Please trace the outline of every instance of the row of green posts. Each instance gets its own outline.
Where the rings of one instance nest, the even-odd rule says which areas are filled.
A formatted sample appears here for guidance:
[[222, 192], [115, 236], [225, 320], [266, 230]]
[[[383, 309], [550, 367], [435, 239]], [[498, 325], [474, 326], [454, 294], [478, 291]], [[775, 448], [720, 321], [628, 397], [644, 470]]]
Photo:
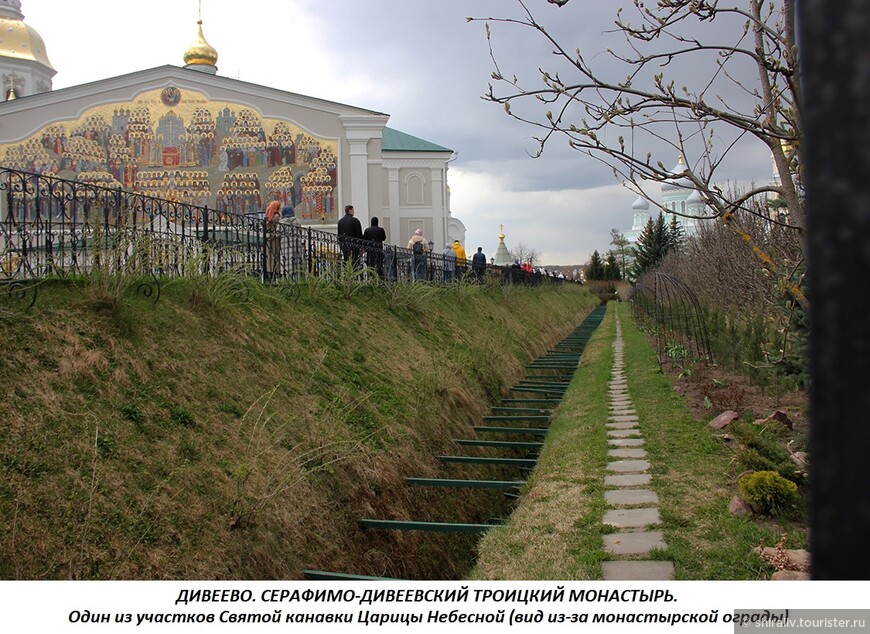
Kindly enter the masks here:
[[[545, 354], [527, 365], [528, 374], [510, 389], [510, 395], [491, 408], [491, 415], [484, 417], [483, 424], [472, 427], [476, 437], [454, 440], [458, 448], [474, 447], [490, 449], [500, 453], [525, 453], [524, 457], [461, 455], [443, 455], [436, 458], [444, 464], [469, 464], [517, 468], [520, 474], [528, 474], [534, 468], [555, 409], [561, 401], [579, 364], [583, 352], [592, 334], [604, 318], [606, 307], [602, 305], [592, 311], [574, 331]], [[361, 528], [376, 530], [428, 531], [451, 533], [481, 533], [501, 524], [501, 520], [494, 520], [488, 523], [476, 523], [416, 521], [364, 518], [359, 521]], [[501, 489], [507, 497], [518, 498], [525, 479], [501, 480], [409, 477], [405, 480], [409, 486], [435, 486], [439, 487]], [[314, 580], [360, 580], [385, 578], [323, 571], [304, 570], [304, 578]]]

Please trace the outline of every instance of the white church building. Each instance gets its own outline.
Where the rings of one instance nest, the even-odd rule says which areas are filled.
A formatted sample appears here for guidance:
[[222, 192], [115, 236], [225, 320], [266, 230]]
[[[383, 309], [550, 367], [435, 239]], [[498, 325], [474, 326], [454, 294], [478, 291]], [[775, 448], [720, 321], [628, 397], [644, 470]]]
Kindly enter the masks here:
[[[334, 231], [345, 205], [352, 204], [364, 228], [377, 215], [390, 243], [404, 245], [417, 228], [436, 245], [465, 240], [465, 225], [451, 213], [447, 171], [453, 150], [387, 126], [388, 114], [224, 77], [217, 73], [218, 52], [205, 40], [200, 19], [194, 41], [183, 54], [184, 66], [163, 66], [52, 91], [52, 79], [55, 73], [41, 36], [24, 22], [20, 0], [0, 0], [0, 80], [3, 92], [0, 103], [0, 166], [135, 191], [153, 196], [200, 205], [225, 213], [257, 213], [276, 195], [292, 206], [301, 224]], [[74, 51], [67, 51], [63, 58], [73, 61]]]
[[[701, 196], [688, 179], [683, 177], [664, 181], [661, 185], [661, 211], [664, 215], [665, 222], [669, 226], [674, 218], [682, 229], [684, 235], [690, 237], [698, 233], [701, 221], [705, 218], [705, 205]], [[633, 221], [632, 228], [623, 234], [630, 244], [635, 244], [650, 219], [655, 219], [658, 215], [658, 211], [651, 213], [650, 201], [643, 197], [639, 197], [632, 203]], [[682, 174], [686, 168], [680, 155], [677, 164], [669, 171], [674, 174]]]

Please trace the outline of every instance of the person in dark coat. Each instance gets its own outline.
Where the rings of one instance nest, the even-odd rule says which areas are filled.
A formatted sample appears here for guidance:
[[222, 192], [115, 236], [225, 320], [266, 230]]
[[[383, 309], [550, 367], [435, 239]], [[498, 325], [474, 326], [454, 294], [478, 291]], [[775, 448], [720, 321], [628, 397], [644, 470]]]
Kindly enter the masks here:
[[486, 256], [482, 251], [482, 247], [478, 247], [476, 252], [472, 258], [472, 269], [478, 279], [482, 279], [486, 268]]
[[363, 239], [376, 244], [366, 245], [366, 256], [367, 266], [375, 269], [381, 278], [384, 274], [384, 256], [382, 244], [386, 241], [386, 231], [380, 226], [378, 217], [372, 217], [371, 222], [371, 226], [366, 229], [363, 235]]
[[354, 217], [354, 209], [353, 205], [346, 205], [345, 210], [345, 214], [338, 222], [338, 231], [339, 243], [342, 255], [343, 261], [352, 260], [354, 268], [358, 266], [360, 246], [357, 241], [363, 239], [363, 233], [360, 221]]

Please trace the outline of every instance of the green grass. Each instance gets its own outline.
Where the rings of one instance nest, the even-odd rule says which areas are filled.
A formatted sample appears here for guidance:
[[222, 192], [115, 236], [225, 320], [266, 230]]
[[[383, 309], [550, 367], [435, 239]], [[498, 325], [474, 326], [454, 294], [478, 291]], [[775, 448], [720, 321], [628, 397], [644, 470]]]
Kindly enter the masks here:
[[696, 421], [671, 386], [670, 379], [661, 373], [653, 350], [631, 319], [628, 305], [610, 303], [606, 317], [586, 348], [579, 368], [554, 421], [539, 462], [525, 494], [506, 526], [489, 532], [481, 542], [478, 562], [472, 577], [490, 579], [600, 579], [602, 562], [609, 557], [603, 551], [604, 479], [608, 457], [604, 422], [607, 418], [607, 386], [613, 363], [612, 346], [615, 334], [615, 311], [619, 311], [622, 323], [628, 391], [637, 412], [653, 474], [652, 489], [658, 493], [667, 549], [651, 553], [648, 558], [674, 561], [677, 579], [767, 579], [772, 569], [751, 552], [760, 542], [771, 547], [786, 533], [788, 548], [806, 548], [805, 526], [789, 517], [767, 518], [739, 517], [728, 512], [728, 504], [737, 491], [736, 481], [741, 467], [734, 462], [734, 452], [704, 424]]
[[732, 497], [737, 494], [736, 479], [742, 469], [733, 462], [733, 451], [703, 423], [695, 421], [679, 396], [672, 391], [670, 379], [659, 371], [653, 350], [631, 321], [627, 307], [621, 305], [626, 368], [629, 392], [638, 413], [641, 429], [653, 468], [653, 487], [659, 495], [668, 558], [674, 561], [677, 579], [765, 579], [771, 570], [750, 552], [762, 542], [769, 546], [775, 545], [782, 533], [788, 534], [788, 548], [806, 548], [806, 537], [802, 525], [783, 518], [768, 520], [733, 515], [726, 510]]
[[608, 411], [606, 396], [612, 362], [613, 316], [609, 313], [586, 345], [579, 367], [553, 421], [537, 466], [520, 504], [504, 527], [489, 531], [480, 543], [478, 562], [472, 577], [486, 579], [600, 579], [600, 563], [605, 557], [601, 547], [604, 528], [601, 521], [605, 510], [603, 495], [604, 468], [607, 462], [606, 434], [603, 423]]

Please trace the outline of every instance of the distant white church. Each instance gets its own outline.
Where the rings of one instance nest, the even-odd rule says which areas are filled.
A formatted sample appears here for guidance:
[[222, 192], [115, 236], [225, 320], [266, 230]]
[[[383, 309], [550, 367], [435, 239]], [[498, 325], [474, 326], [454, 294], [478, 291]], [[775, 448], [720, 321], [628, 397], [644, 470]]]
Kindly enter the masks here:
[[[683, 177], [664, 181], [661, 186], [662, 201], [661, 205], [666, 224], [670, 225], [673, 219], [680, 225], [685, 236], [690, 237], [698, 233], [700, 225], [705, 217], [705, 205], [701, 196], [688, 179]], [[638, 197], [632, 205], [633, 217], [633, 223], [632, 228], [623, 234], [630, 244], [635, 244], [650, 219], [658, 216], [658, 212], [651, 214], [649, 200], [643, 197]], [[669, 172], [676, 174], [684, 172], [685, 168], [682, 156], [680, 156], [677, 163]]]
[[195, 40], [183, 54], [184, 67], [165, 66], [53, 91], [51, 81], [56, 72], [49, 60], [43, 40], [33, 28], [25, 24], [20, 0], [0, 0], [0, 166], [112, 187], [120, 187], [163, 198], [207, 206], [220, 212], [255, 213], [276, 195], [293, 206], [300, 223], [333, 232], [346, 204], [352, 204], [364, 228], [377, 215], [390, 243], [404, 245], [417, 228], [436, 245], [465, 241], [465, 225], [451, 213], [447, 174], [453, 150], [386, 126], [390, 115], [217, 75], [217, 51], [206, 42], [200, 19]]

